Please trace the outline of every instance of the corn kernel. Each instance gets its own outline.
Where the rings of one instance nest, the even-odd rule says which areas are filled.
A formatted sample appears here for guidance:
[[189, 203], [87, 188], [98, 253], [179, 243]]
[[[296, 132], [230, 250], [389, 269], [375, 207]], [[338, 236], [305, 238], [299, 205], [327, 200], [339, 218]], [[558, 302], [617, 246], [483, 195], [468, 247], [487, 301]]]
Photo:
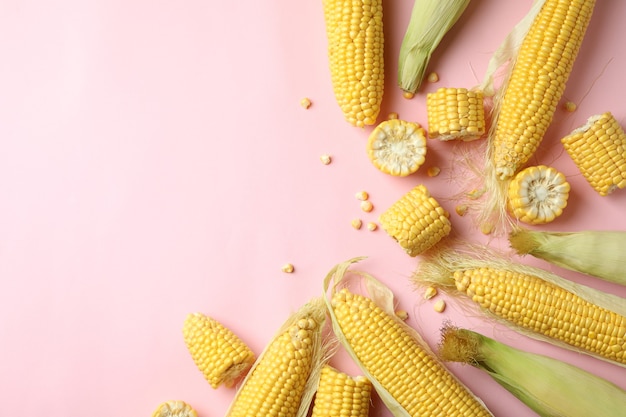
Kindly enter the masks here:
[[407, 320], [409, 316], [407, 311], [403, 310], [397, 310], [396, 309], [395, 314], [400, 320], [406, 321]]
[[461, 204], [462, 205], [457, 205], [455, 208], [456, 214], [462, 217], [468, 212], [469, 208], [467, 205]]
[[371, 212], [373, 209], [373, 204], [368, 200], [363, 200], [360, 205], [362, 210], [365, 212]]
[[432, 286], [430, 286], [426, 288], [424, 292], [423, 298], [427, 300], [431, 299], [436, 296], [438, 292], [436, 288]]
[[564, 103], [564, 109], [569, 112], [573, 112], [576, 111], [577, 107], [576, 103], [575, 103], [571, 101], [568, 101]]
[[360, 191], [355, 194], [355, 197], [357, 200], [364, 201], [369, 199], [369, 194], [365, 191]]
[[352, 227], [355, 229], [359, 230], [362, 226], [362, 221], [359, 219], [353, 219], [351, 222]]
[[372, 222], [368, 222], [367, 227], [367, 228], [369, 231], [373, 231], [377, 230], [378, 227], [376, 223]]
[[281, 267], [282, 272], [289, 273], [293, 273], [294, 271], [294, 266], [288, 262]]
[[403, 93], [403, 97], [406, 99], [412, 99], [414, 97], [414, 93], [413, 93], [406, 91], [404, 92]]
[[308, 109], [312, 104], [311, 100], [308, 98], [303, 98], [302, 100], [301, 98], [300, 104], [303, 108]]
[[324, 154], [320, 156], [320, 161], [325, 165], [326, 165], [330, 164], [332, 160], [330, 155], [326, 154]]
[[388, 120], [398, 119], [399, 117], [398, 113], [394, 112], [390, 112], [388, 116]]
[[433, 83], [437, 82], [439, 81], [439, 77], [437, 73], [435, 72], [431, 72], [427, 77], [427, 81]]
[[434, 311], [441, 313], [445, 310], [446, 306], [445, 300], [441, 299], [437, 301], [433, 306]]
[[433, 166], [431, 167], [429, 167], [427, 171], [427, 175], [430, 177], [435, 177], [439, 175], [441, 170], [440, 169], [439, 167]]

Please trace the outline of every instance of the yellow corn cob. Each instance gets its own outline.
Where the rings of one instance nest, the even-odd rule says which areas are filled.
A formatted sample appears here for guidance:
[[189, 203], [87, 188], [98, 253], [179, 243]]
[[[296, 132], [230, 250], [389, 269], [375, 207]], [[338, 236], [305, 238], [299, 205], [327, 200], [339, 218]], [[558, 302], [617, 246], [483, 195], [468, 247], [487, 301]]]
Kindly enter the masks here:
[[327, 417], [331, 416], [344, 417], [366, 417], [369, 413], [370, 402], [372, 387], [371, 382], [363, 376], [352, 377], [334, 368], [329, 365], [325, 365], [322, 369], [313, 407], [311, 417]]
[[451, 232], [451, 224], [449, 220], [449, 215], [430, 194], [427, 188], [423, 185], [418, 185], [411, 190], [395, 203], [380, 216], [380, 222], [384, 230], [399, 243], [410, 256], [416, 256], [431, 248]]
[[605, 196], [617, 189], [626, 188], [626, 134], [615, 118], [610, 112], [590, 117], [585, 125], [575, 130], [567, 136], [561, 139], [563, 146], [588, 182], [600, 195]]
[[443, 141], [458, 139], [456, 140], [470, 141], [482, 137], [485, 133], [485, 121], [483, 95], [481, 91], [470, 91], [464, 88], [440, 88], [436, 92], [427, 94], [427, 108], [429, 136]]
[[514, 217], [525, 223], [532, 224], [542, 224], [549, 223], [562, 214], [563, 210], [566, 206], [569, 194], [570, 186], [563, 174], [551, 167], [541, 165], [526, 168], [519, 172], [510, 183], [508, 192], [510, 209]]
[[302, 307], [286, 321], [277, 334], [259, 357], [246, 377], [227, 413], [227, 417], [256, 417], [260, 416], [305, 417], [312, 399], [320, 368], [323, 364], [321, 333], [326, 317], [326, 308], [322, 299], [315, 299]]
[[424, 163], [427, 150], [426, 133], [420, 124], [397, 119], [382, 121], [369, 135], [366, 150], [369, 158], [373, 165], [382, 172], [395, 176], [406, 176], [415, 173]]
[[197, 417], [197, 412], [188, 404], [182, 401], [168, 401], [159, 405], [152, 415], [152, 417]]
[[347, 288], [343, 288], [333, 294], [331, 298], [333, 325], [340, 329], [343, 336], [353, 354], [361, 364], [383, 399], [389, 404], [397, 404], [405, 411], [400, 415], [415, 416], [487, 416], [491, 415], [477, 399], [438, 361], [434, 355], [420, 344], [407, 329], [407, 325], [394, 315], [387, 313], [368, 297], [350, 292]]
[[196, 365], [200, 369], [212, 388], [216, 389], [223, 384], [229, 388], [249, 370], [255, 360], [255, 355], [247, 345], [235, 334], [216, 320], [200, 313], [194, 313], [187, 316], [183, 328], [183, 334], [186, 345]]
[[361, 127], [375, 124], [382, 100], [384, 83], [383, 38], [382, 0], [323, 0], [323, 4], [326, 27], [331, 80], [336, 99], [347, 121], [353, 125]]
[[535, 152], [551, 121], [566, 84], [595, 6], [595, 0], [546, 0], [525, 37], [517, 55], [498, 110], [492, 149], [496, 174], [502, 181], [511, 178], [529, 159]]

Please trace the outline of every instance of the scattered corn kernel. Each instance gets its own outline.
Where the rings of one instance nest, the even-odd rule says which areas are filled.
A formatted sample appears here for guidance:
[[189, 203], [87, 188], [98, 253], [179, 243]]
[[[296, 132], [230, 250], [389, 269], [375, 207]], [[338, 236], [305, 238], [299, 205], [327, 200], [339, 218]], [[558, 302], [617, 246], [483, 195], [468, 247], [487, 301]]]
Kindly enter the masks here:
[[302, 100], [301, 98], [300, 104], [303, 108], [308, 109], [312, 104], [311, 100], [308, 98], [303, 98]]
[[440, 169], [439, 167], [433, 166], [431, 167], [429, 167], [427, 171], [427, 175], [430, 177], [435, 177], [439, 175], [441, 170]]
[[152, 415], [152, 417], [197, 417], [197, 412], [189, 405], [182, 401], [179, 400], [175, 401], [168, 401], [161, 404], [159, 406]]
[[480, 190], [474, 189], [467, 193], [468, 198], [474, 200], [479, 198], [484, 194], [485, 190]]
[[320, 156], [320, 158], [321, 162], [325, 165], [327, 165], [331, 163], [331, 156], [327, 154], [324, 154]]
[[439, 81], [439, 77], [437, 73], [435, 72], [431, 72], [427, 77], [427, 81], [433, 83], [437, 82]]
[[286, 273], [293, 273], [294, 271], [294, 267], [292, 264], [288, 263], [286, 264], [284, 264], [281, 268], [282, 271]]
[[414, 93], [413, 93], [406, 91], [404, 92], [403, 93], [403, 97], [406, 99], [412, 99], [414, 97]]
[[367, 227], [367, 228], [369, 231], [373, 231], [377, 230], [378, 227], [376, 223], [372, 222], [368, 222]]
[[407, 311], [403, 310], [396, 310], [395, 313], [396, 316], [400, 319], [404, 321], [406, 321], [407, 320], [409, 316]]
[[362, 221], [359, 219], [353, 219], [351, 222], [352, 227], [355, 229], [359, 230], [362, 226]]
[[440, 313], [444, 311], [446, 307], [446, 304], [444, 300], [442, 299], [441, 299], [436, 302], [435, 303], [433, 306], [434, 311]]
[[373, 204], [368, 200], [363, 200], [360, 205], [362, 210], [366, 212], [371, 212], [373, 209]]
[[424, 293], [423, 298], [427, 300], [431, 299], [436, 296], [438, 292], [436, 287], [430, 286], [429, 286], [425, 289]]
[[571, 101], [568, 101], [564, 103], [564, 109], [569, 112], [574, 112], [577, 108], [577, 104]]
[[390, 112], [392, 113], [389, 113], [388, 118], [389, 120], [398, 119], [399, 117], [398, 113], [394, 112]]
[[485, 235], [489, 235], [493, 232], [495, 227], [494, 224], [488, 222], [486, 223], [481, 225], [480, 228], [481, 232]]
[[365, 191], [360, 191], [355, 194], [356, 199], [359, 200], [364, 201], [369, 199], [369, 194]]
[[461, 217], [468, 213], [468, 209], [469, 209], [467, 205], [461, 204], [462, 205], [457, 205], [455, 208], [457, 215], [461, 216]]

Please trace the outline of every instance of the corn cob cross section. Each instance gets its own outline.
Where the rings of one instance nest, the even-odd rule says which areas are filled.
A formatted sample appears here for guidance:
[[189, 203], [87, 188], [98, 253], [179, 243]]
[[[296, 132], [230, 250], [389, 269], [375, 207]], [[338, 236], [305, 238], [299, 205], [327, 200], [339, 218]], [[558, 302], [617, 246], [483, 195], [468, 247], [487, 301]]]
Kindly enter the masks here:
[[188, 404], [183, 401], [177, 400], [170, 400], [172, 401], [167, 401], [159, 405], [157, 409], [153, 412], [152, 417], [198, 417], [196, 411]]

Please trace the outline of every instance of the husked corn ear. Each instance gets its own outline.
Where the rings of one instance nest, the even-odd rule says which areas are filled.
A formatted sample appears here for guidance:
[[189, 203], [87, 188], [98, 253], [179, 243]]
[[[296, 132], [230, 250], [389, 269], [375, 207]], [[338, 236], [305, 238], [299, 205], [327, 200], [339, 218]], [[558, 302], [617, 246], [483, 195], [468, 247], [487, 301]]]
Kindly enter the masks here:
[[240, 388], [228, 412], [226, 417], [255, 417], [259, 416], [304, 417], [310, 405], [304, 400], [315, 370], [322, 365], [321, 360], [322, 347], [320, 334], [325, 322], [326, 312], [324, 300], [318, 299], [304, 305], [288, 320], [259, 357]]
[[466, 294], [475, 302], [492, 313], [517, 325], [532, 331], [563, 342], [577, 348], [623, 364], [626, 364], [626, 318], [613, 312], [597, 306], [575, 294], [536, 276], [507, 270], [484, 267], [454, 272], [454, 279], [457, 289]]
[[626, 187], [626, 135], [618, 122], [610, 112], [590, 117], [585, 125], [575, 130], [567, 136], [561, 139], [563, 146], [588, 182], [600, 195], [605, 196], [618, 189]]
[[525, 223], [532, 224], [542, 224], [549, 223], [562, 214], [563, 210], [566, 206], [570, 190], [570, 186], [563, 174], [551, 167], [541, 165], [526, 168], [519, 172], [510, 183], [508, 192], [510, 209], [514, 217]]
[[344, 288], [333, 294], [331, 301], [335, 319], [353, 352], [369, 373], [400, 405], [409, 416], [471, 416], [475, 417], [491, 415], [473, 395], [429, 352], [414, 339], [399, 319], [388, 314], [368, 297], [353, 293]]
[[353, 125], [361, 127], [375, 124], [383, 97], [384, 77], [384, 68], [383, 51], [384, 45], [382, 0], [323, 0], [323, 4], [326, 27], [331, 80], [336, 99], [347, 121]]
[[235, 382], [249, 370], [255, 360], [255, 355], [247, 345], [235, 334], [216, 320], [200, 313], [194, 313], [187, 316], [183, 328], [183, 334], [186, 345], [195, 363], [214, 390], [223, 384], [228, 387], [233, 386]]
[[322, 369], [311, 417], [327, 417], [331, 416], [344, 417], [364, 417], [369, 415], [372, 386], [371, 382], [364, 376], [359, 376], [353, 377], [334, 368], [329, 365], [325, 365]]
[[182, 401], [168, 401], [161, 404], [159, 406], [152, 415], [152, 417], [197, 417], [197, 412], [188, 404]]
[[482, 137], [485, 133], [485, 121], [483, 95], [481, 91], [471, 91], [464, 88], [440, 88], [436, 92], [427, 94], [428, 133], [430, 137], [445, 141], [459, 139], [457, 140], [470, 141]]
[[397, 119], [382, 121], [372, 132], [369, 136], [366, 148], [369, 159], [377, 169], [387, 174], [395, 176], [407, 176], [417, 171], [424, 163], [427, 150], [426, 133], [420, 124]]
[[411, 190], [396, 202], [380, 216], [380, 222], [384, 230], [399, 243], [410, 256], [416, 256], [431, 248], [451, 232], [451, 224], [449, 220], [449, 215], [430, 194], [427, 188], [423, 185], [418, 185]]
[[523, 167], [536, 150], [553, 118], [554, 113], [564, 90], [595, 5], [595, 0], [546, 0], [523, 40], [504, 91], [495, 122], [496, 123], [493, 141], [493, 155], [496, 174], [502, 181], [510, 178]]

